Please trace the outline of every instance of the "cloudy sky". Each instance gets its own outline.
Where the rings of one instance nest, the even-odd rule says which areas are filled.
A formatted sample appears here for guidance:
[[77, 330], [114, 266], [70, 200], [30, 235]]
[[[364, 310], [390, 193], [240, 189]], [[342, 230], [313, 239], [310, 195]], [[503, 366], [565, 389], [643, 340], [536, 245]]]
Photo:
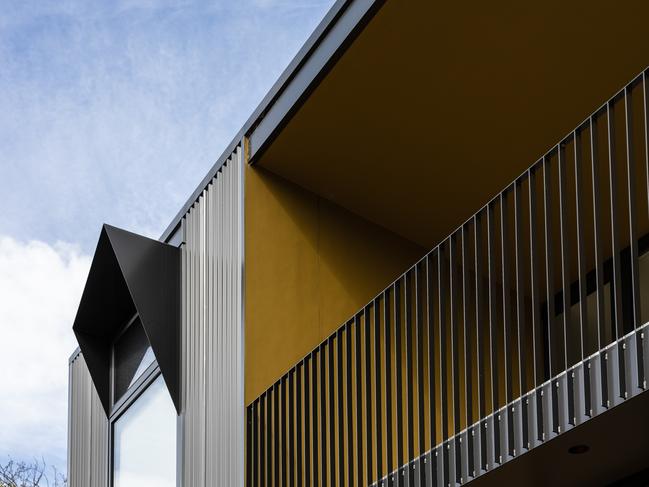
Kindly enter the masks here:
[[65, 470], [67, 395], [67, 359], [76, 346], [70, 329], [102, 222], [157, 238], [330, 7], [334, 0], [121, 0], [106, 2], [82, 0], [2, 0], [0, 27], [0, 460], [40, 458]]

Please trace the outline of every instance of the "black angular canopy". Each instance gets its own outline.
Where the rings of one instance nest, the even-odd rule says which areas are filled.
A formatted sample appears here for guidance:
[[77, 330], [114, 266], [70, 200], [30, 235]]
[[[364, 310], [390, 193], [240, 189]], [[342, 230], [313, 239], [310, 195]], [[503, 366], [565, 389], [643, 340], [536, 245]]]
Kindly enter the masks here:
[[180, 271], [180, 249], [173, 246], [107, 225], [103, 225], [88, 277], [73, 326], [74, 332], [89, 369], [94, 384], [107, 415], [110, 413], [110, 361], [112, 340], [119, 329], [137, 312], [177, 411], [180, 410], [179, 392]]

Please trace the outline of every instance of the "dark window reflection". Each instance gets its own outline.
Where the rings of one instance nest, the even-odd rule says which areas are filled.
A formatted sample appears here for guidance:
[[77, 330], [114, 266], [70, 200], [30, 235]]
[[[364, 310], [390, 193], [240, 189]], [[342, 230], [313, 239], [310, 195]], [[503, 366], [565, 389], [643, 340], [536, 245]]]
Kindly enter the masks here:
[[114, 401], [117, 401], [150, 365], [154, 362], [155, 358], [139, 318], [137, 318], [124, 332], [116, 341], [114, 349]]

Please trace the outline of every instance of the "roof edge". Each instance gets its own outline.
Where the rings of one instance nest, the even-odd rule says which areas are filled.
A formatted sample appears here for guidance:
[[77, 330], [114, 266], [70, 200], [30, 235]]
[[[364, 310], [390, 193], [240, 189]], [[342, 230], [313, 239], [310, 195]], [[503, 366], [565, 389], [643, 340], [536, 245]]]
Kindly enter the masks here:
[[316, 44], [312, 46], [305, 45], [300, 52], [303, 56], [298, 64], [291, 63], [288, 69], [292, 69], [291, 76], [285, 83], [281, 91], [269, 102], [266, 110], [260, 114], [250, 131], [246, 135], [250, 140], [250, 164], [254, 163], [306, 100], [378, 11], [387, 0], [351, 0], [344, 3], [338, 11], [330, 18], [327, 26], [320, 32]]
[[68, 363], [69, 365], [73, 363], [81, 353], [81, 350], [79, 346], [76, 347], [76, 348], [71, 354], [68, 359]]
[[324, 17], [235, 136], [227, 146], [161, 235], [159, 240], [165, 242], [170, 238], [179, 226], [181, 220], [238, 146], [244, 147], [244, 139], [249, 138], [264, 142], [255, 146], [251, 154], [260, 153], [258, 149], [264, 149], [301, 104], [363, 27], [365, 23], [386, 0], [337, 0]]

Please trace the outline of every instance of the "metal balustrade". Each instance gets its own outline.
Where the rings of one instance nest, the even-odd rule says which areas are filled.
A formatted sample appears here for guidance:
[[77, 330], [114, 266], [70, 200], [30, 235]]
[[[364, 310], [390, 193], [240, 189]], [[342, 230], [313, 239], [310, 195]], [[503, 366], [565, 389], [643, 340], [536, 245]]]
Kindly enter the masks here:
[[636, 77], [461, 226], [299, 362], [247, 408], [247, 485], [412, 485], [443, 486], [463, 484], [645, 390], [649, 364], [649, 351], [645, 333], [649, 316], [649, 176], [647, 70]]

